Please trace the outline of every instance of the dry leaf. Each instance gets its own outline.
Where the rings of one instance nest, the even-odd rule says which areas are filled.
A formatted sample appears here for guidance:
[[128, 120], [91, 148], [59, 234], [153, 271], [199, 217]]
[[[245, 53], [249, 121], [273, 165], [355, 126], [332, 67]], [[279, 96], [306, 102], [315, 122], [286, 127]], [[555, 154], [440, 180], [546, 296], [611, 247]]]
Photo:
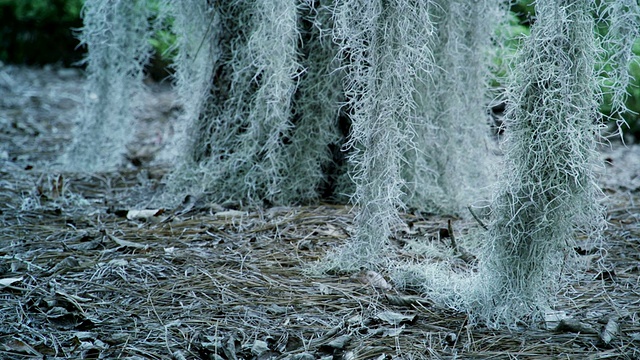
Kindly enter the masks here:
[[269, 349], [267, 342], [260, 340], [255, 340], [251, 348], [251, 353], [257, 356], [259, 356], [264, 353], [270, 350]]
[[146, 220], [155, 217], [157, 217], [163, 214], [165, 210], [165, 209], [160, 208], [162, 209], [153, 209], [133, 210], [129, 210], [126, 215], [127, 219], [132, 220]]
[[51, 274], [55, 274], [59, 275], [64, 274], [71, 270], [76, 269], [76, 270], [80, 268], [80, 263], [76, 258], [72, 256], [68, 256], [63, 260], [59, 262], [49, 271]]
[[391, 311], [384, 311], [377, 314], [376, 317], [381, 320], [393, 326], [397, 326], [405, 322], [411, 322], [415, 319], [415, 315], [405, 315]]
[[345, 232], [345, 231], [340, 228], [330, 224], [326, 224], [326, 226], [317, 228], [313, 231], [314, 235], [317, 235], [327, 237], [342, 239], [347, 238], [348, 236]]
[[615, 318], [609, 318], [608, 323], [604, 326], [599, 334], [600, 339], [604, 345], [609, 345], [612, 340], [618, 335], [619, 331], [619, 326]]
[[139, 244], [134, 242], [129, 241], [120, 239], [112, 235], [107, 235], [109, 238], [120, 246], [141, 249], [146, 250], [148, 247], [148, 245]]
[[598, 334], [598, 332], [590, 326], [579, 321], [571, 318], [566, 318], [561, 320], [557, 327], [555, 329], [556, 332], [565, 333], [572, 333], [593, 334]]
[[565, 311], [556, 311], [550, 310], [545, 312], [544, 316], [546, 328], [549, 330], [556, 329], [559, 324], [561, 320], [568, 318], [568, 317]]
[[242, 211], [234, 210], [229, 210], [225, 211], [221, 211], [214, 214], [218, 218], [226, 218], [241, 217], [247, 215], [247, 213]]
[[9, 351], [18, 354], [29, 354], [39, 356], [43, 355], [33, 348], [33, 347], [19, 339], [11, 339], [2, 344], [5, 351]]
[[361, 275], [359, 279], [362, 283], [371, 285], [372, 287], [381, 289], [386, 290], [391, 290], [392, 288], [387, 282], [382, 275], [374, 271], [370, 270]]
[[352, 337], [349, 335], [341, 335], [327, 343], [326, 346], [336, 349], [344, 349], [346, 345], [350, 342]]
[[[84, 303], [91, 302], [92, 300], [93, 299], [82, 297], [77, 295], [69, 294], [59, 290], [56, 290], [56, 294], [61, 296], [65, 298], [69, 301], [74, 303]], [[76, 305], [76, 307], [81, 310], [81, 307], [77, 304]]]
[[405, 327], [403, 324], [401, 327], [399, 327], [388, 329], [384, 329], [383, 334], [382, 332], [382, 337], [397, 337], [401, 334]]
[[16, 282], [22, 281], [23, 279], [23, 277], [18, 277], [16, 278], [8, 278], [0, 279], [0, 289], [11, 285]]

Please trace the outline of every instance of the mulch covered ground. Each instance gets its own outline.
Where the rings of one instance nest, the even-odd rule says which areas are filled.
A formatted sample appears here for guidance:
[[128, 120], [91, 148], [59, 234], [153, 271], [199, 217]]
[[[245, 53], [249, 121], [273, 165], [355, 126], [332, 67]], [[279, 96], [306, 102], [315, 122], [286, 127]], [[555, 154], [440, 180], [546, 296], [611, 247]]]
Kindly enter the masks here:
[[[131, 164], [114, 173], [74, 174], [47, 171], [45, 164], [55, 159], [69, 140], [74, 114], [82, 98], [80, 73], [65, 69], [31, 69], [0, 66], [0, 359], [441, 359], [640, 359], [640, 149], [632, 146], [602, 153], [610, 163], [603, 187], [609, 196], [607, 202], [610, 225], [605, 236], [610, 247], [604, 261], [607, 271], [594, 268], [564, 292], [559, 309], [570, 317], [556, 327], [493, 330], [468, 324], [466, 315], [438, 307], [413, 293], [399, 291], [384, 281], [389, 274], [318, 275], [311, 270], [327, 251], [345, 242], [352, 231], [353, 214], [347, 206], [326, 205], [263, 209], [235, 209], [189, 197], [174, 209], [149, 208], [150, 197], [168, 167], [161, 162], [165, 134], [171, 133], [172, 106], [167, 88], [158, 87], [147, 95], [147, 107], [140, 110], [139, 133], [130, 153]], [[404, 218], [412, 230], [398, 229], [397, 238], [409, 236], [446, 243], [447, 219], [407, 214]], [[464, 231], [479, 225], [454, 218], [454, 231]], [[412, 257], [397, 241], [390, 258]]]

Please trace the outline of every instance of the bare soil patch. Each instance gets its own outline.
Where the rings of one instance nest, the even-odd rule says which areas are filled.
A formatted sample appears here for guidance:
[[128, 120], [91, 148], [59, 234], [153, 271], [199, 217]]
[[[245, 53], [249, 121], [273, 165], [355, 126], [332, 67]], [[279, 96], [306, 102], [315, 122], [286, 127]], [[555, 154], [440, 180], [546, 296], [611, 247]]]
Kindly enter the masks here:
[[[94, 174], [63, 173], [46, 170], [70, 140], [75, 111], [82, 100], [82, 74], [68, 69], [0, 67], [0, 333], [0, 359], [451, 359], [640, 359], [640, 148], [633, 146], [603, 150], [603, 160], [610, 162], [602, 182], [606, 194], [610, 226], [606, 234], [609, 250], [604, 261], [607, 271], [595, 266], [563, 292], [558, 309], [571, 318], [557, 329], [523, 328], [515, 330], [493, 330], [468, 324], [465, 314], [441, 308], [414, 294], [369, 281], [369, 276], [313, 275], [308, 271], [327, 251], [343, 243], [351, 233], [353, 216], [348, 206], [325, 205], [260, 209], [238, 209], [228, 204], [209, 204], [190, 197], [174, 208], [135, 213], [130, 210], [149, 209], [152, 193], [162, 190], [161, 177], [170, 167], [163, 161], [173, 122], [172, 92], [165, 86], [154, 86], [140, 107], [137, 139], [129, 150], [129, 163], [117, 172]], [[448, 219], [406, 213], [407, 228], [397, 230], [393, 259], [413, 256], [403, 249], [401, 240], [409, 236], [442, 243]], [[478, 224], [453, 218], [455, 231], [464, 232]]]

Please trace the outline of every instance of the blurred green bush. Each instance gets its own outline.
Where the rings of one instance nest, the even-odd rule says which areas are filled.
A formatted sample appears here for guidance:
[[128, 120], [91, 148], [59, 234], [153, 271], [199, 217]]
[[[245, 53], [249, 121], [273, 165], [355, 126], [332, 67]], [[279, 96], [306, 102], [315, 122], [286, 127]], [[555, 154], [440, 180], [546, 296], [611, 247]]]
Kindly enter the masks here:
[[81, 27], [82, 23], [80, 16], [83, 0], [0, 0], [0, 60], [5, 62], [42, 65], [49, 63], [61, 62], [68, 66], [82, 58], [81, 52], [77, 51], [78, 42], [72, 30]]
[[[76, 30], [82, 27], [81, 14], [84, 0], [0, 0], [0, 62], [33, 65], [41, 65], [53, 63], [59, 63], [65, 66], [71, 66], [80, 62], [83, 58], [87, 48], [79, 47], [79, 42], [76, 36]], [[159, 80], [169, 75], [166, 69], [171, 62], [174, 52], [172, 47], [175, 43], [175, 37], [169, 30], [171, 19], [167, 19], [167, 30], [159, 31], [156, 37], [150, 40], [152, 45], [156, 50], [156, 54], [148, 68], [149, 75]], [[159, 11], [159, 0], [149, 0]]]
[[0, 6], [13, 5], [15, 18], [21, 21], [52, 22], [71, 22], [75, 21], [79, 18], [81, 9], [83, 4], [83, 0], [24, 0], [20, 1], [12, 0], [0, 0]]

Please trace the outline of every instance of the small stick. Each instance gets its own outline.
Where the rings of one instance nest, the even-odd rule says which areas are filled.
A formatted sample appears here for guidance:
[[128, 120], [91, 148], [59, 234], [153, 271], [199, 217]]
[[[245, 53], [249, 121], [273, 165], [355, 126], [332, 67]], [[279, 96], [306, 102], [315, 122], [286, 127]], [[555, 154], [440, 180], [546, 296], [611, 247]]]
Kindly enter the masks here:
[[463, 248], [459, 248], [456, 242], [454, 233], [453, 231], [452, 222], [449, 218], [448, 222], [448, 226], [449, 236], [451, 240], [451, 245], [454, 251], [454, 253], [458, 255], [461, 259], [467, 263], [472, 264], [475, 260], [475, 256], [467, 251]]
[[468, 206], [468, 209], [473, 217], [479, 224], [483, 229], [488, 230], [488, 228], [476, 215], [472, 209], [471, 206]]
[[452, 222], [450, 218], [448, 221], [448, 226], [449, 236], [451, 240], [451, 245], [455, 253], [459, 253], [459, 251], [456, 243], [455, 238], [453, 231]]

